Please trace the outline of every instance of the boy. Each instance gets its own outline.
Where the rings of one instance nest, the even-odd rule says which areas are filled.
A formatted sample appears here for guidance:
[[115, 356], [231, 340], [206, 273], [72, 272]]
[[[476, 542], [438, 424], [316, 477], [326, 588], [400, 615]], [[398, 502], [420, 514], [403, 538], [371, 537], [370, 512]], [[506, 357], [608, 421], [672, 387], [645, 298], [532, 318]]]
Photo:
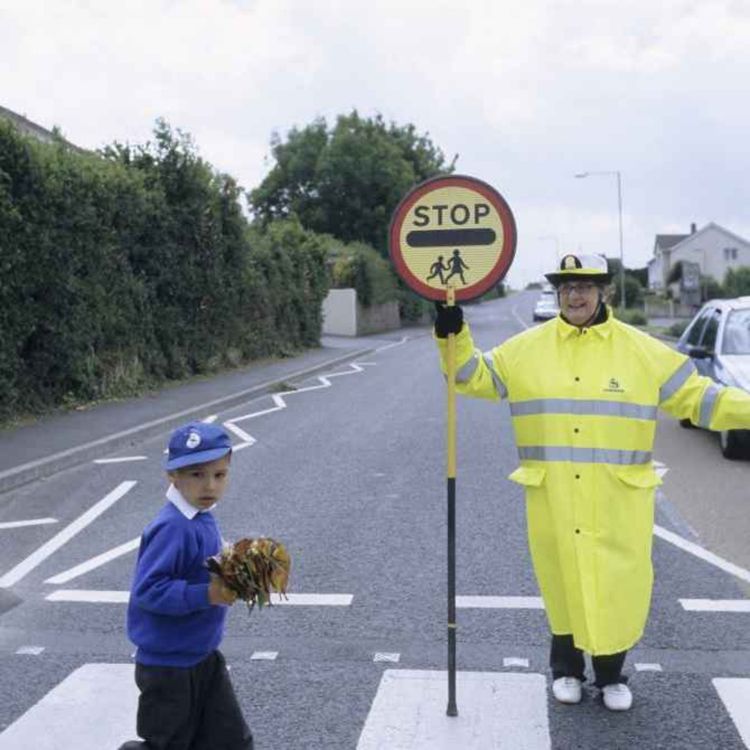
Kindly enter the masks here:
[[175, 430], [171, 436], [165, 467], [171, 483], [166, 495], [167, 502], [142, 535], [127, 615], [128, 636], [137, 647], [135, 677], [140, 693], [136, 730], [146, 742], [134, 741], [123, 744], [119, 750], [252, 750], [253, 740], [234, 693], [223, 655], [218, 651], [228, 607], [237, 596], [206, 569], [205, 559], [220, 552], [221, 536], [211, 510], [225, 492], [231, 456], [230, 438], [221, 427], [194, 421]]

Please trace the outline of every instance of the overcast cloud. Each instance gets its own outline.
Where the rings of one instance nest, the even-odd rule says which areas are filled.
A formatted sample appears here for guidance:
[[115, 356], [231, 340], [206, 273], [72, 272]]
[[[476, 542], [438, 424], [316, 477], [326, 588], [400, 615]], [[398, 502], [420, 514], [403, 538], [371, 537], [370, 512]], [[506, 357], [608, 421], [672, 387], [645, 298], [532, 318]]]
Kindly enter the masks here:
[[7, 1], [0, 3], [0, 104], [48, 128], [58, 124], [69, 141], [93, 149], [114, 141], [144, 143], [159, 116], [192, 135], [205, 159], [250, 189], [271, 169], [269, 138], [324, 115], [329, 121], [353, 108], [426, 131], [449, 159], [458, 153], [457, 171], [487, 180], [503, 194], [515, 215], [520, 240], [508, 280], [517, 285], [533, 279], [555, 262], [556, 248], [619, 255], [616, 179], [612, 176], [572, 177], [577, 172], [619, 170], [622, 175], [625, 262], [630, 267], [646, 265], [657, 233], [685, 232], [713, 221], [750, 240], [750, 0], [530, 0], [473, 2], [462, 8], [453, 0], [327, 0], [229, 0]]

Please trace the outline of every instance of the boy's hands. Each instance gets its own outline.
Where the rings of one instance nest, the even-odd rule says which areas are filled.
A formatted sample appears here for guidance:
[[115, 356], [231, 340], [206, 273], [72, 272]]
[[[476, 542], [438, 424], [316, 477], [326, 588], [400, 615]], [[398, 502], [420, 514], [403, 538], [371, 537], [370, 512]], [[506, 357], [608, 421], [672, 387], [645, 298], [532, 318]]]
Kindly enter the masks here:
[[237, 594], [225, 584], [218, 576], [211, 574], [211, 578], [208, 591], [208, 597], [210, 605], [233, 605], [237, 598]]

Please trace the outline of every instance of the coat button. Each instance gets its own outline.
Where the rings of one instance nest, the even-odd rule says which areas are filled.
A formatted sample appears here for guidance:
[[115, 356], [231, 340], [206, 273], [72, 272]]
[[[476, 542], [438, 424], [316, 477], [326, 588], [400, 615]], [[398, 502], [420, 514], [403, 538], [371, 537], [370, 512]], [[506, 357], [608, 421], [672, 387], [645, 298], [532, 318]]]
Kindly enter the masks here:
[[575, 477], [576, 479], [580, 479], [580, 474], [576, 474]]
[[574, 377], [575, 382], [579, 382], [580, 380], [580, 378], [576, 376], [575, 379]]
[[579, 433], [579, 428], [574, 428], [574, 433]]
[[575, 529], [575, 533], [578, 534], [580, 534], [580, 529]]

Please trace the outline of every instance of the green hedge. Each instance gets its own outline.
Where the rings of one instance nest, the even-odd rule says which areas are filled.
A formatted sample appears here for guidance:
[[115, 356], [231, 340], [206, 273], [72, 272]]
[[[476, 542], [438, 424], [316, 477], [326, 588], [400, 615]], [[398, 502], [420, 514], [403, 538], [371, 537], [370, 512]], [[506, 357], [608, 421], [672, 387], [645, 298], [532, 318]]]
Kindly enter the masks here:
[[329, 236], [329, 256], [332, 263], [332, 287], [337, 288], [354, 288], [357, 293], [357, 299], [365, 307], [397, 300], [398, 296], [397, 280], [390, 264], [372, 247], [362, 242], [354, 242], [346, 244]]
[[42, 144], [19, 134], [10, 124], [0, 120], [0, 419], [64, 404], [137, 393], [147, 385], [238, 364], [256, 357], [285, 353], [318, 342], [321, 327], [320, 304], [327, 291], [324, 241], [292, 221], [272, 224], [264, 231], [250, 229], [240, 209], [241, 191], [231, 177], [216, 173], [196, 152], [189, 138], [159, 122], [153, 143], [137, 147], [114, 145], [97, 155], [72, 152], [62, 143]]

